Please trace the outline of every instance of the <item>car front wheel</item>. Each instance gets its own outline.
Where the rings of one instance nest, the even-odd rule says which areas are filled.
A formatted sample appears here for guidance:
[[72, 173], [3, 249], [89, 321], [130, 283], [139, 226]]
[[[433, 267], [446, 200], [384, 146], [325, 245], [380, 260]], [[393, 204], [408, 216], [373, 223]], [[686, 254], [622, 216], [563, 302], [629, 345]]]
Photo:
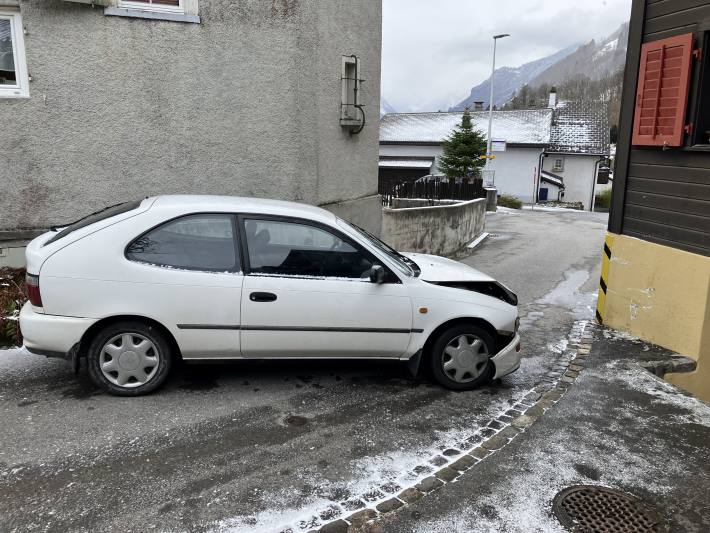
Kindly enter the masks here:
[[152, 392], [163, 384], [170, 370], [172, 357], [170, 346], [163, 334], [154, 326], [138, 322], [120, 322], [108, 326], [95, 335], [88, 349], [87, 356], [87, 364], [90, 376], [97, 385], [112, 394], [120, 396], [138, 396]]
[[494, 365], [490, 360], [494, 353], [495, 342], [491, 335], [481, 328], [473, 325], [462, 325], [453, 327], [443, 332], [433, 344], [430, 356], [431, 367], [434, 378], [440, 384], [448, 389], [461, 391], [466, 390], [471, 390], [489, 381], [493, 377]]

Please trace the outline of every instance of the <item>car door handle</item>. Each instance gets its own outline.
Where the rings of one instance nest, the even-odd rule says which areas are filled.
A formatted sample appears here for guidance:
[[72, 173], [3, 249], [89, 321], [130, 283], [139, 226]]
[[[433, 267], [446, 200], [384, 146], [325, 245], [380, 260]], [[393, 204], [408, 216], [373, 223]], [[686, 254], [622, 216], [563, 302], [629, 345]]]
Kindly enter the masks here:
[[250, 300], [254, 302], [272, 302], [277, 300], [277, 295], [272, 293], [264, 292], [254, 292], [250, 294]]

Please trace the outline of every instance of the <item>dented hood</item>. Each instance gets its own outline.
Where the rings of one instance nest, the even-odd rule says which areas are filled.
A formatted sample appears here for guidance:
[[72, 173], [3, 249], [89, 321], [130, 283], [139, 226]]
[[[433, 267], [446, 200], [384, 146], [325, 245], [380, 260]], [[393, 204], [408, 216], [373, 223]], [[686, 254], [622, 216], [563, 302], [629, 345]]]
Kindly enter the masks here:
[[432, 255], [413, 253], [404, 253], [402, 254], [410, 258], [418, 265], [421, 270], [420, 279], [432, 282], [470, 282], [495, 281], [495, 279], [477, 270], [462, 263], [442, 257]]

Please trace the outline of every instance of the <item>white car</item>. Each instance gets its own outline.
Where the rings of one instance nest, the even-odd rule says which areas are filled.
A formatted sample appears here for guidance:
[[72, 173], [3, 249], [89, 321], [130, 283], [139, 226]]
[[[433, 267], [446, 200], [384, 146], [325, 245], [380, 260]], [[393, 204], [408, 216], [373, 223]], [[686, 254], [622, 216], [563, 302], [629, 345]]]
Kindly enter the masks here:
[[43, 234], [29, 244], [26, 253], [29, 302], [21, 309], [20, 324], [27, 350], [36, 354], [68, 358], [78, 370], [82, 357], [95, 384], [116, 395], [134, 396], [151, 392], [164, 383], [176, 358], [191, 362], [240, 359], [323, 358], [391, 359], [409, 361], [413, 371], [426, 361], [439, 384], [454, 390], [466, 390], [515, 371], [521, 363], [517, 296], [494, 279], [460, 263], [436, 256], [398, 253], [372, 235], [320, 208], [295, 203], [247, 198], [198, 196], [160, 196], [107, 208], [66, 227]]

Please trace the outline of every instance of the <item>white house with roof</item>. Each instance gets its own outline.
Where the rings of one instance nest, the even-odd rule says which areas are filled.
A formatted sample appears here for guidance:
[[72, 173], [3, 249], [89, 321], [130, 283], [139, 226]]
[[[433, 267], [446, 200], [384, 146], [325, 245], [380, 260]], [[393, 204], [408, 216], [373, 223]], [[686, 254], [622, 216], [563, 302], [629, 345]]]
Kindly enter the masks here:
[[609, 132], [606, 104], [599, 102], [568, 102], [562, 101], [555, 109], [552, 123], [550, 144], [543, 157], [538, 195], [538, 201], [553, 200], [561, 200], [569, 202], [581, 202], [585, 209], [591, 209], [594, 195], [612, 185], [598, 182], [599, 166], [610, 157]]
[[[590, 208], [593, 188], [596, 181], [599, 160], [608, 153], [608, 127], [603, 105], [556, 103], [551, 98], [551, 106], [547, 108], [493, 111], [492, 137], [493, 141], [505, 141], [505, 151], [495, 151], [491, 166], [494, 171], [494, 183], [500, 194], [509, 194], [529, 203], [544, 199], [583, 203], [585, 210]], [[439, 172], [438, 162], [443, 153], [442, 143], [461, 121], [462, 112], [431, 112], [427, 113], [390, 113], [382, 117], [380, 131], [380, 183], [408, 181]], [[487, 111], [471, 111], [474, 127], [483, 132], [487, 131], [489, 115]]]

